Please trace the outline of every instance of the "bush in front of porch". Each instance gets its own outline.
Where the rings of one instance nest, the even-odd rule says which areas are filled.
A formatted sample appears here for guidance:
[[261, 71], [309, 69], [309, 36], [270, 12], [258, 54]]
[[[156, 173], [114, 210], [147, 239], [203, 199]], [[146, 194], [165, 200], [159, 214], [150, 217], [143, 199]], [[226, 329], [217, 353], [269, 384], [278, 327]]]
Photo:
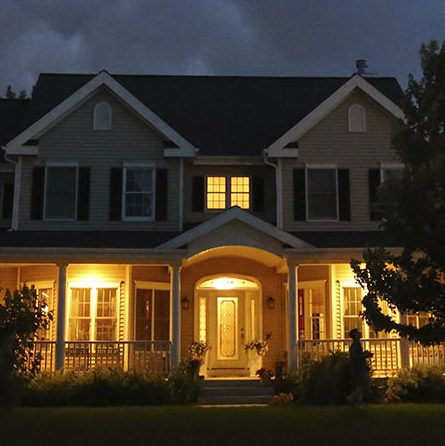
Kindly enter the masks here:
[[173, 372], [168, 379], [143, 372], [129, 371], [125, 372], [117, 369], [99, 368], [83, 374], [66, 373], [54, 374], [43, 374], [28, 384], [23, 399], [23, 405], [34, 407], [79, 406], [161, 405], [168, 404], [182, 404], [196, 401], [198, 384], [191, 377], [179, 370]]

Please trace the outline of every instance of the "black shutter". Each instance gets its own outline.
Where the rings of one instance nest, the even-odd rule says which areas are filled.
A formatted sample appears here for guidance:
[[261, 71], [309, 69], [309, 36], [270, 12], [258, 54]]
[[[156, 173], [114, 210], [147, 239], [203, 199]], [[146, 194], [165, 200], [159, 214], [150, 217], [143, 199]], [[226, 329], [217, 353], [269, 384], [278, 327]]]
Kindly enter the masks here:
[[378, 190], [380, 183], [380, 169], [369, 169], [368, 174], [369, 201], [370, 220], [377, 221], [381, 219], [381, 216], [377, 208], [378, 194]]
[[305, 173], [305, 168], [297, 168], [293, 170], [293, 194], [294, 202], [293, 200], [294, 208], [294, 219], [298, 221], [306, 221], [306, 206]]
[[264, 212], [264, 177], [252, 176], [252, 210], [255, 212]]
[[205, 180], [203, 176], [194, 176], [192, 186], [192, 212], [204, 212], [204, 196], [205, 192], [204, 181]]
[[109, 212], [109, 216], [110, 220], [115, 221], [121, 220], [122, 208], [122, 168], [110, 168], [110, 193]]
[[11, 183], [5, 183], [4, 186], [3, 194], [2, 211], [2, 217], [5, 218], [11, 218], [12, 216], [13, 203], [14, 189], [14, 185]]
[[167, 219], [168, 190], [168, 170], [165, 168], [157, 168], [156, 171], [156, 212], [155, 216], [157, 221], [166, 221]]
[[339, 204], [339, 220], [347, 221], [351, 221], [351, 209], [350, 190], [350, 186], [349, 169], [339, 169], [337, 173], [338, 175], [338, 182]]
[[33, 168], [32, 179], [31, 204], [31, 220], [41, 220], [43, 217], [44, 190], [45, 172], [45, 167], [36, 166]]
[[89, 220], [90, 189], [90, 168], [86, 167], [80, 167], [78, 174], [78, 187], [77, 210], [77, 220]]

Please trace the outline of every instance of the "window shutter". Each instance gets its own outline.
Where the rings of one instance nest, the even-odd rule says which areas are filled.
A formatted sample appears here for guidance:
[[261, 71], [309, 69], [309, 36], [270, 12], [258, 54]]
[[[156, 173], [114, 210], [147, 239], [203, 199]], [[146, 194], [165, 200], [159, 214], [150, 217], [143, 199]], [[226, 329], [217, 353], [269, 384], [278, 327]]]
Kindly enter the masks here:
[[41, 220], [43, 217], [44, 190], [45, 172], [45, 167], [41, 166], [35, 166], [33, 169], [32, 177], [31, 216], [31, 220]]
[[109, 212], [109, 216], [110, 220], [115, 221], [121, 220], [122, 212], [122, 168], [110, 168], [110, 195]]
[[14, 185], [11, 183], [5, 183], [4, 185], [3, 194], [2, 213], [2, 217], [5, 218], [12, 218], [13, 201], [14, 189]]
[[155, 204], [156, 208], [156, 212], [155, 216], [157, 221], [166, 221], [167, 219], [168, 190], [168, 169], [164, 168], [157, 168], [156, 171], [156, 202]]
[[86, 167], [80, 167], [78, 173], [78, 185], [77, 208], [77, 220], [89, 220], [90, 189], [90, 168]]
[[252, 178], [252, 210], [255, 212], [264, 212], [264, 177], [254, 176]]
[[194, 176], [192, 186], [192, 212], [204, 212], [204, 196], [205, 192], [204, 181], [205, 180], [203, 176]]
[[339, 204], [339, 220], [347, 221], [351, 221], [351, 209], [350, 190], [350, 186], [349, 169], [339, 169], [337, 173], [338, 175], [338, 182]]
[[306, 209], [305, 170], [304, 168], [297, 168], [293, 170], [293, 183], [294, 205], [294, 219], [298, 221], [306, 221]]
[[380, 169], [369, 169], [368, 174], [369, 199], [369, 204], [370, 220], [377, 221], [381, 219], [381, 216], [376, 208], [378, 199], [378, 188], [380, 184]]

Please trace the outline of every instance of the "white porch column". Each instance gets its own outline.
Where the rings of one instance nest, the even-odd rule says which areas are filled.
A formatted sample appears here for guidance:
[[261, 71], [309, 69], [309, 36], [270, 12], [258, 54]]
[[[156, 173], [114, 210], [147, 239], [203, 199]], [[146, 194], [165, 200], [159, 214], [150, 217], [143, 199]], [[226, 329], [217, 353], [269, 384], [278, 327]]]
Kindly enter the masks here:
[[298, 291], [297, 265], [295, 259], [288, 258], [287, 262], [288, 264], [288, 303], [287, 307], [288, 311], [288, 343], [287, 347], [288, 353], [288, 370], [294, 370], [297, 366], [297, 342], [298, 322], [297, 313]]
[[[400, 343], [400, 353], [401, 367], [408, 368], [410, 367], [410, 357], [409, 340], [406, 338], [401, 338]], [[400, 322], [405, 325], [409, 324], [408, 323], [408, 317], [406, 313], [401, 313], [400, 316]]]
[[65, 361], [65, 336], [66, 314], [66, 274], [67, 264], [58, 264], [58, 294], [57, 317], [57, 327], [56, 350], [56, 356], [55, 360], [56, 370], [63, 370]]
[[170, 304], [171, 308], [170, 312], [171, 316], [170, 320], [171, 328], [171, 339], [172, 343], [171, 352], [171, 366], [175, 367], [179, 365], [181, 358], [181, 271], [182, 267], [179, 265], [170, 265]]

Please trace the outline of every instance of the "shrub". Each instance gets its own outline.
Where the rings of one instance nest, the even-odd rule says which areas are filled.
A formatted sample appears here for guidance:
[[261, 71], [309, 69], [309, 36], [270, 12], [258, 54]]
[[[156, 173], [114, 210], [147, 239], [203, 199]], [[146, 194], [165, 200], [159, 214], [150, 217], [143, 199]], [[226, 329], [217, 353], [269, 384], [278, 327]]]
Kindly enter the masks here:
[[171, 400], [174, 403], [180, 404], [196, 402], [199, 394], [200, 381], [195, 378], [191, 371], [190, 365], [188, 361], [184, 361], [179, 366], [172, 370], [172, 371], [168, 378], [168, 382], [170, 386]]
[[124, 372], [112, 369], [97, 369], [88, 373], [76, 375], [72, 373], [49, 375], [42, 375], [30, 383], [24, 395], [24, 405], [33, 406], [96, 406], [119, 405], [157, 405], [170, 403], [170, 394], [169, 383], [165, 380], [145, 373], [131, 372]]
[[354, 385], [349, 370], [349, 361], [348, 354], [340, 352], [332, 352], [320, 361], [314, 361], [306, 363], [296, 374], [292, 379], [292, 387], [295, 399], [300, 402], [310, 404], [318, 404], [322, 405], [329, 404], [344, 404], [347, 396], [352, 392]]
[[434, 367], [416, 367], [411, 369], [400, 369], [396, 376], [389, 380], [388, 389], [386, 398], [387, 402], [399, 401], [404, 402], [445, 402], [445, 377], [442, 370]]

